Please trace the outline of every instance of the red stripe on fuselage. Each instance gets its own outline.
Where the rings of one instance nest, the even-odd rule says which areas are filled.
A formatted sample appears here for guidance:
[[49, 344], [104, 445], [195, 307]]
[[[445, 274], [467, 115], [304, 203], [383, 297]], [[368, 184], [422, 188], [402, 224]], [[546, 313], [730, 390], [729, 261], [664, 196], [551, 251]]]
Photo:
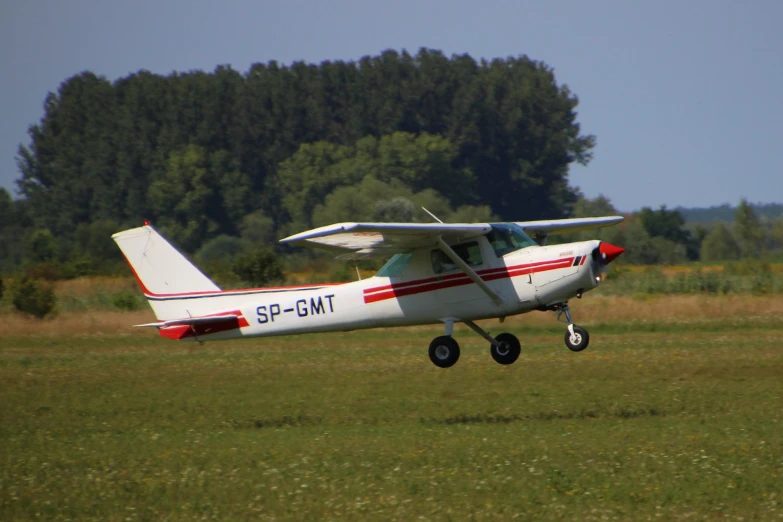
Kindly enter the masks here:
[[[395, 289], [395, 290], [424, 284], [447, 281], [455, 279], [469, 279], [466, 274], [462, 273], [453, 274], [422, 279], [365, 289], [363, 293], [368, 294]], [[573, 262], [574, 258], [566, 258], [519, 265], [490, 269], [480, 270], [476, 273], [484, 278], [492, 275], [501, 274], [506, 277], [509, 272], [521, 270], [532, 269], [545, 265], [556, 264], [566, 266]]]
[[[364, 290], [364, 300], [366, 304], [394, 298], [470, 284], [474, 282], [466, 275], [461, 273], [440, 277], [430, 278], [371, 288]], [[484, 270], [477, 272], [484, 281], [491, 281], [570, 267], [575, 257], [566, 258], [528, 264]]]

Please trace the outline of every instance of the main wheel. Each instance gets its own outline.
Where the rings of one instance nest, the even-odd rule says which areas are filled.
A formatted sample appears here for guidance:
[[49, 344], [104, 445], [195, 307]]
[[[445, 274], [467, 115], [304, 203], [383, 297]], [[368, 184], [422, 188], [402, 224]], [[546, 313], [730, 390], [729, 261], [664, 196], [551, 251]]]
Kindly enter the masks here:
[[519, 357], [521, 350], [520, 342], [515, 336], [509, 333], [502, 333], [495, 337], [499, 344], [498, 346], [490, 345], [490, 352], [493, 359], [498, 363], [504, 365], [509, 365], [515, 362]]
[[431, 343], [429, 349], [429, 356], [432, 362], [437, 366], [441, 368], [447, 368], [453, 366], [458, 360], [460, 356], [460, 349], [458, 344], [451, 336], [441, 336], [434, 339]]
[[580, 326], [573, 325], [573, 336], [568, 329], [565, 333], [565, 344], [572, 352], [579, 352], [587, 348], [589, 343], [589, 335], [587, 330]]

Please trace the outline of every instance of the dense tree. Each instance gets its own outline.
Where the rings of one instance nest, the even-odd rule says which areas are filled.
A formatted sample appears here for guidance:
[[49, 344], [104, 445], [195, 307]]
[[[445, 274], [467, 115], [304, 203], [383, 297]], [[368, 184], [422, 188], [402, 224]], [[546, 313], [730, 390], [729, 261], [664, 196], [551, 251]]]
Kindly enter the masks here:
[[226, 235], [220, 235], [204, 243], [195, 256], [197, 261], [201, 264], [206, 265], [223, 262], [224, 263], [231, 263], [239, 255], [248, 250], [248, 244], [240, 238]]
[[[736, 209], [727, 203], [719, 206], [714, 206], [707, 208], [677, 208], [688, 223], [710, 223], [716, 221], [721, 221], [729, 223], [734, 220]], [[773, 220], [783, 216], [783, 204], [779, 203], [772, 203], [764, 204], [759, 203], [751, 205], [756, 215], [761, 219], [765, 218]]]
[[[444, 197], [452, 209], [468, 205], [489, 205], [492, 213], [505, 220], [569, 216], [576, 196], [566, 179], [571, 162], [588, 163], [595, 138], [582, 134], [574, 111], [579, 100], [564, 86], [557, 84], [552, 67], [524, 56], [478, 62], [466, 55], [448, 57], [438, 51], [423, 49], [414, 55], [389, 51], [354, 62], [255, 64], [244, 75], [222, 65], [209, 74], [200, 71], [162, 76], [143, 71], [110, 82], [87, 71], [66, 80], [45, 101], [43, 119], [29, 129], [30, 143], [18, 149], [19, 189], [35, 228], [51, 230], [55, 237], [73, 242], [77, 226], [103, 220], [132, 226], [149, 217], [174, 234], [176, 240], [188, 251], [221, 234], [239, 235], [246, 215], [259, 212], [272, 221], [275, 232], [309, 225], [313, 210], [338, 187], [355, 185], [372, 172], [381, 183], [400, 182], [417, 195], [430, 188]], [[344, 152], [352, 152], [351, 162], [340, 164]]]
[[248, 214], [243, 217], [239, 228], [240, 232], [240, 237], [248, 243], [257, 247], [272, 244], [275, 240], [275, 230], [273, 220], [263, 213], [264, 212], [259, 210]]
[[772, 240], [776, 248], [783, 248], [783, 215], [773, 222], [772, 231]]
[[701, 249], [701, 258], [705, 261], [727, 261], [739, 259], [740, 254], [740, 250], [738, 245], [730, 230], [722, 223], [718, 223], [704, 238]]
[[764, 247], [764, 233], [758, 218], [750, 204], [743, 198], [740, 202], [735, 212], [735, 220], [734, 227], [735, 233], [742, 257], [749, 259], [758, 259], [762, 254]]
[[261, 248], [239, 255], [234, 262], [233, 271], [246, 283], [257, 288], [269, 283], [282, 280], [283, 276], [282, 268], [280, 263], [273, 251], [269, 248]]
[[688, 231], [684, 229], [685, 221], [679, 211], [675, 210], [668, 210], [664, 204], [659, 210], [653, 210], [648, 207], [644, 207], [639, 214], [641, 223], [647, 232], [652, 237], [662, 237], [676, 243], [685, 243], [688, 238]]
[[[626, 245], [626, 239], [625, 228], [627, 227], [627, 223], [623, 223], [618, 226], [606, 227], [601, 229], [550, 238], [550, 243], [556, 242], [583, 241], [598, 239], [616, 245]], [[574, 206], [573, 217], [595, 217], [619, 215], [621, 214], [612, 204], [608, 198], [602, 194], [593, 199], [588, 198], [580, 194]], [[628, 258], [633, 256], [623, 256], [623, 262], [628, 262]]]
[[[377, 139], [369, 136], [358, 141], [355, 146], [339, 146], [321, 142], [302, 146], [292, 157], [281, 164], [279, 171], [279, 182], [286, 195], [283, 199], [283, 207], [292, 220], [288, 231], [298, 231], [317, 224], [322, 225], [334, 220], [378, 219], [389, 221], [392, 214], [381, 212], [376, 214], [371, 210], [378, 205], [385, 208], [395, 196], [409, 197], [420, 193], [422, 202], [432, 203], [439, 209], [452, 206], [449, 201], [462, 202], [472, 199], [471, 192], [475, 191], [475, 180], [469, 169], [457, 169], [453, 167], [456, 151], [447, 139], [424, 133], [418, 136], [400, 132]], [[413, 212], [408, 212], [409, 220], [414, 218]]]
[[55, 260], [57, 253], [57, 247], [54, 237], [48, 229], [39, 229], [32, 232], [28, 241], [28, 259], [34, 262], [39, 263], [47, 262]]
[[574, 209], [573, 213], [575, 217], [596, 217], [618, 215], [619, 213], [607, 197], [602, 194], [593, 199], [588, 198], [580, 194], [574, 205]]
[[688, 258], [693, 260], [698, 259], [700, 245], [698, 241], [685, 226], [685, 220], [682, 215], [678, 210], [668, 210], [664, 204], [656, 211], [648, 207], [643, 208], [639, 214], [640, 221], [646, 232], [653, 238], [660, 238], [665, 239], [676, 245], [681, 245], [684, 249]]

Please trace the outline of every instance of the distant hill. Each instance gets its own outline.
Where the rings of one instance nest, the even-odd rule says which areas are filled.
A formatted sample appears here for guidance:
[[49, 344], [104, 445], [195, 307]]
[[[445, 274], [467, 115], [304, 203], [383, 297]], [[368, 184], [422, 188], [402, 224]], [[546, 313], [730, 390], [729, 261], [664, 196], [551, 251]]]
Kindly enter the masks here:
[[[734, 220], [736, 206], [730, 206], [728, 203], [723, 205], [706, 208], [690, 208], [678, 207], [677, 209], [689, 224], [700, 223], [708, 223], [718, 221], [730, 222]], [[762, 218], [775, 219], [783, 215], [783, 204], [777, 203], [762, 204], [759, 203], [751, 205], [758, 216]]]

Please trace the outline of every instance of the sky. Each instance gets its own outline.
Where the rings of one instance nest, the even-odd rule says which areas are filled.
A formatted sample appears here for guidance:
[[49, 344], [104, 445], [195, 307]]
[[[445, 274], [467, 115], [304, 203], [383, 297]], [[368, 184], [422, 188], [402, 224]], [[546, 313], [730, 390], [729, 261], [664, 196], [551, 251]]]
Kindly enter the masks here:
[[569, 181], [590, 198], [603, 193], [622, 212], [646, 207], [709, 206], [737, 202], [743, 197], [753, 202], [783, 202], [783, 157], [778, 152], [783, 136], [783, 36], [783, 1], [681, 0], [638, 1], [529, 0], [397, 0], [391, 3], [368, 0], [297, 1], [227, 0], [135, 0], [131, 2], [104, 0], [7, 0], [0, 5], [0, 187], [15, 190], [17, 147], [28, 143], [27, 128], [41, 120], [43, 99], [69, 77], [86, 69], [114, 81], [142, 68], [158, 74], [198, 69], [209, 71], [224, 63], [243, 73], [255, 62], [354, 60], [389, 49], [415, 51], [423, 47], [441, 50], [448, 55], [468, 53], [476, 59], [525, 55], [553, 66], [558, 83], [567, 85], [579, 98], [578, 119], [584, 133], [598, 137], [593, 160], [587, 167], [572, 166]]

